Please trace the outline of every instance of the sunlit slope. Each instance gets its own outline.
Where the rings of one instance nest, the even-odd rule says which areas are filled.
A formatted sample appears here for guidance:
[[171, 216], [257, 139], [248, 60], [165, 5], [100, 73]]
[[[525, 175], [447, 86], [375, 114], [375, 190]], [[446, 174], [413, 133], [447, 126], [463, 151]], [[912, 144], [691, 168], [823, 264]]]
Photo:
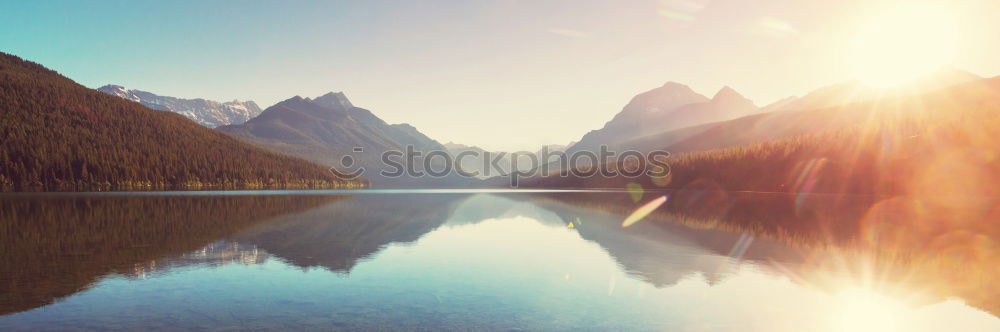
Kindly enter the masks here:
[[729, 190], [895, 194], [972, 195], [996, 195], [998, 190], [990, 185], [1000, 180], [1000, 151], [995, 133], [1000, 131], [1000, 78], [979, 80], [924, 94], [886, 98], [817, 110], [753, 116], [725, 122], [680, 142], [663, 146], [668, 151], [696, 151], [676, 154], [670, 159], [671, 177], [656, 180], [646, 177], [633, 179], [592, 177], [587, 179], [550, 177], [527, 182], [531, 187], [623, 187], [631, 181], [649, 188], [705, 188]]
[[865, 86], [862, 82], [852, 81], [819, 88], [801, 97], [791, 97], [762, 108], [761, 113], [727, 121], [716, 122], [639, 137], [613, 146], [618, 149], [634, 149], [646, 151], [668, 147], [670, 152], [677, 153], [713, 149], [756, 143], [851, 126], [867, 120], [854, 112], [843, 112], [853, 105], [872, 103], [878, 104], [882, 101], [903, 100], [911, 96], [932, 92], [966, 83], [982, 80], [982, 78], [970, 73], [956, 69], [944, 68], [931, 75], [891, 88], [881, 89]]

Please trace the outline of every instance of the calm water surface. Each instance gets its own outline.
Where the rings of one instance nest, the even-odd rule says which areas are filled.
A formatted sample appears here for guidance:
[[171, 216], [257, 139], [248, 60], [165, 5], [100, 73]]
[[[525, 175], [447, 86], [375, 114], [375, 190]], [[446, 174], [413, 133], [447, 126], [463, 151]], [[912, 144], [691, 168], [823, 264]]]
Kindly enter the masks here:
[[[537, 330], [806, 331], [999, 331], [995, 232], [952, 225], [959, 233], [904, 224], [928, 214], [911, 215], [911, 203], [858, 198], [710, 193], [675, 194], [654, 214], [625, 229], [620, 224], [633, 209], [660, 194], [599, 193], [399, 192], [372, 193], [332, 192], [81, 194], [0, 195], [0, 330], [134, 329], [380, 329]], [[962, 210], [974, 216], [989, 217], [996, 211], [972, 207]]]

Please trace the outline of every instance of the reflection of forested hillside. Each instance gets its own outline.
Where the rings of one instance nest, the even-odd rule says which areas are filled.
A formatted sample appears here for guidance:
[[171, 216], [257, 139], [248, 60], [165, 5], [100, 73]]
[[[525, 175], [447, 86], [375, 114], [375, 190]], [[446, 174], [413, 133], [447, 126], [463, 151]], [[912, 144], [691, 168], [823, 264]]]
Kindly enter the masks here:
[[277, 216], [310, 208], [337, 199], [331, 196], [79, 196], [72, 195], [43, 196], [0, 196], [0, 269], [0, 314], [15, 312], [42, 306], [82, 290], [109, 274], [135, 275], [137, 269], [156, 259], [181, 255], [195, 250], [246, 227]]
[[302, 267], [320, 266], [335, 271], [348, 272], [358, 261], [375, 253], [391, 243], [405, 243], [414, 241], [443, 224], [466, 195], [438, 194], [374, 194], [356, 196], [350, 199], [336, 202], [310, 211], [281, 218], [267, 224], [247, 230], [233, 237], [234, 242], [253, 244], [294, 265]]
[[[632, 234], [619, 240], [613, 231], [591, 232], [594, 217], [604, 215], [600, 228], [620, 228], [621, 221], [644, 201], [633, 202], [628, 194], [547, 194], [536, 203], [572, 219], [578, 216], [592, 216], [578, 226], [581, 236], [599, 243], [626, 268], [648, 274], [673, 268], [676, 257], [686, 257], [682, 252], [666, 247], [663, 242], [687, 241], [722, 256], [741, 254], [743, 259], [764, 262], [797, 281], [819, 288], [834, 290], [844, 286], [845, 281], [878, 288], [887, 293], [906, 293], [904, 297], [917, 301], [935, 301], [949, 297], [960, 297], [970, 304], [996, 314], [1000, 312], [1000, 292], [991, 281], [1000, 276], [1000, 249], [995, 241], [1000, 235], [990, 222], [1000, 217], [1000, 209], [995, 201], [940, 198], [935, 200], [862, 196], [759, 194], [700, 191], [677, 191], [666, 194], [671, 198], [654, 213], [641, 222], [619, 232]], [[739, 234], [754, 235], [742, 254]], [[695, 269], [710, 274], [693, 260], [688, 260]], [[592, 212], [564, 207], [568, 205], [586, 208]], [[731, 232], [729, 236], [719, 235], [717, 231]], [[789, 244], [785, 247], [770, 241]], [[646, 201], [654, 196], [647, 192]], [[660, 281], [669, 283], [671, 277]]]
[[415, 241], [445, 224], [460, 227], [490, 219], [523, 216], [559, 228], [571, 223], [581, 238], [598, 244], [631, 275], [660, 288], [670, 286], [685, 278], [700, 274], [712, 284], [725, 280], [739, 261], [750, 262], [809, 286], [836, 291], [851, 282], [873, 285], [886, 292], [917, 292], [928, 302], [955, 295], [978, 307], [996, 313], [998, 308], [991, 281], [998, 275], [997, 233], [977, 225], [998, 215], [994, 203], [948, 208], [947, 202], [916, 202], [900, 199], [878, 199], [868, 196], [799, 195], [677, 191], [653, 214], [626, 229], [620, 222], [640, 204], [664, 193], [647, 193], [636, 203], [628, 193], [565, 193], [496, 195], [432, 194], [365, 194], [348, 198], [301, 196], [0, 196], [0, 271], [11, 271], [0, 278], [0, 314], [42, 306], [79, 291], [112, 273], [138, 278], [186, 265], [253, 264], [272, 256], [299, 267], [320, 267], [342, 273], [391, 244]]

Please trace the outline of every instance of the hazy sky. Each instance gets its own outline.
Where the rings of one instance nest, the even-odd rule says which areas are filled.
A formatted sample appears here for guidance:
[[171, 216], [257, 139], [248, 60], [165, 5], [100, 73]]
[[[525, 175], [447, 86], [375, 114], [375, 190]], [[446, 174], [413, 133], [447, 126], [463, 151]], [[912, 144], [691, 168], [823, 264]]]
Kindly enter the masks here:
[[[342, 1], [20, 1], [0, 0], [0, 50], [41, 63], [91, 88], [111, 83], [176, 97], [253, 100], [265, 107], [295, 95], [314, 97], [329, 91], [344, 91], [356, 106], [367, 108], [390, 123], [408, 122], [432, 138], [497, 149], [535, 149], [542, 144], [566, 143], [602, 126], [634, 95], [672, 81], [684, 83], [709, 97], [726, 84], [762, 105], [852, 77], [844, 50], [856, 39], [860, 26], [899, 1], [773, 1], [751, 0], [711, 1], [684, 0], [654, 1]], [[953, 65], [983, 76], [1000, 75], [1000, 0], [938, 1], [955, 23], [960, 34]]]

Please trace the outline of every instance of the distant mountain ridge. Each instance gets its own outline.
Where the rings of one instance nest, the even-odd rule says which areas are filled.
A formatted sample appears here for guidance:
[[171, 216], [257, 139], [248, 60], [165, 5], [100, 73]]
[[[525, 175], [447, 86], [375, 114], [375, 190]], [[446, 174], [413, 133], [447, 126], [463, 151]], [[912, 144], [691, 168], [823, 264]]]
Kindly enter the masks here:
[[[446, 151], [445, 146], [425, 135], [409, 124], [388, 124], [368, 110], [354, 106], [342, 92], [331, 92], [313, 99], [296, 96], [280, 102], [266, 109], [257, 117], [242, 124], [222, 126], [217, 129], [261, 147], [297, 156], [332, 167], [341, 168], [349, 171], [363, 166], [366, 170], [365, 177], [374, 184], [397, 186], [450, 186], [464, 181], [455, 177], [437, 178], [424, 177], [419, 179], [403, 177], [395, 178], [381, 177], [377, 174], [384, 168], [381, 158], [385, 151], [405, 151], [409, 145], [417, 152]], [[342, 165], [345, 156], [351, 156], [352, 165]]]
[[[831, 124], [811, 119], [806, 123], [792, 122], [777, 119], [795, 118], [782, 113], [837, 107], [878, 99], [887, 99], [923, 93], [981, 79], [978, 75], [953, 68], [945, 67], [915, 81], [893, 88], [873, 88], [857, 81], [848, 81], [819, 88], [799, 97], [787, 97], [760, 108], [728, 86], [723, 88], [711, 99], [699, 95], [685, 85], [670, 81], [663, 86], [638, 95], [620, 112], [601, 129], [591, 131], [577, 144], [568, 149], [568, 153], [585, 150], [594, 151], [601, 145], [606, 145], [613, 150], [634, 150], [646, 151], [669, 147], [671, 153], [694, 151], [701, 149], [725, 147], [729, 144], [745, 144], [765, 138], [781, 138], [816, 130]], [[749, 118], [762, 119], [751, 132], [736, 135], [721, 124], [733, 121], [755, 121]], [[691, 102], [664, 112], [663, 110], [685, 102]], [[858, 119], [840, 118], [835, 121], [853, 121]], [[753, 140], [748, 140], [751, 134], [757, 137]]]
[[958, 84], [979, 80], [983, 77], [956, 68], [944, 67], [908, 83], [889, 88], [874, 88], [857, 81], [849, 81], [823, 87], [812, 91], [801, 97], [788, 97], [766, 107], [766, 111], [787, 111], [806, 110], [830, 107], [840, 106], [877, 99], [882, 99], [922, 93], [944, 88]]
[[96, 90], [140, 103], [154, 110], [167, 111], [178, 113], [206, 127], [213, 128], [224, 125], [241, 124], [258, 115], [263, 111], [254, 101], [243, 101], [235, 100], [228, 102], [221, 102], [199, 98], [193, 99], [185, 99], [159, 95], [149, 92], [135, 89], [131, 89], [118, 85], [105, 85]]
[[[457, 160], [462, 171], [471, 173], [475, 172], [478, 178], [484, 179], [496, 176], [502, 176], [509, 173], [512, 167], [512, 152], [488, 151], [477, 146], [471, 146], [452, 142], [448, 142], [443, 145], [452, 157], [456, 159], [461, 155], [461, 160]], [[543, 160], [547, 154], [550, 159], [555, 160], [554, 154], [566, 151], [567, 147], [573, 145], [574, 141], [566, 145], [555, 144], [543, 145], [540, 149], [530, 153], [534, 155], [539, 164], [533, 165], [536, 167], [549, 161]], [[527, 171], [531, 169], [529, 157], [526, 157], [527, 151], [518, 151], [519, 158], [517, 167], [521, 171]], [[495, 163], [500, 169], [493, 169], [491, 165], [494, 165], [493, 160], [499, 161]]]
[[752, 101], [744, 97], [728, 86], [721, 89], [710, 99], [697, 93], [687, 86], [676, 82], [667, 82], [663, 86], [637, 95], [601, 129], [591, 131], [582, 137], [579, 142], [567, 149], [567, 153], [582, 151], [596, 151], [602, 144], [614, 148], [620, 143], [641, 137], [705, 123], [728, 120], [756, 113], [760, 110]]
[[864, 118], [843, 111], [851, 104], [866, 103], [876, 100], [894, 100], [939, 90], [984, 79], [976, 75], [952, 68], [945, 68], [908, 84], [890, 89], [874, 89], [856, 81], [850, 81], [819, 88], [799, 97], [787, 97], [766, 106], [753, 114], [724, 121], [714, 121], [636, 138], [617, 144], [615, 148], [645, 151], [665, 148], [672, 153], [680, 153], [742, 145], [790, 137], [833, 128], [838, 128], [861, 122]]
[[243, 124], [223, 126], [216, 129], [265, 145], [284, 144], [295, 144], [322, 149], [339, 155], [318, 156], [314, 155], [307, 157], [321, 163], [333, 165], [335, 161], [339, 162], [341, 153], [352, 153], [355, 146], [370, 151], [379, 151], [391, 149], [405, 149], [406, 145], [412, 145], [419, 150], [444, 149], [441, 144], [421, 133], [408, 124], [388, 124], [366, 109], [353, 106], [342, 93], [331, 93], [313, 99], [298, 96], [292, 97], [266, 109], [257, 117]]

